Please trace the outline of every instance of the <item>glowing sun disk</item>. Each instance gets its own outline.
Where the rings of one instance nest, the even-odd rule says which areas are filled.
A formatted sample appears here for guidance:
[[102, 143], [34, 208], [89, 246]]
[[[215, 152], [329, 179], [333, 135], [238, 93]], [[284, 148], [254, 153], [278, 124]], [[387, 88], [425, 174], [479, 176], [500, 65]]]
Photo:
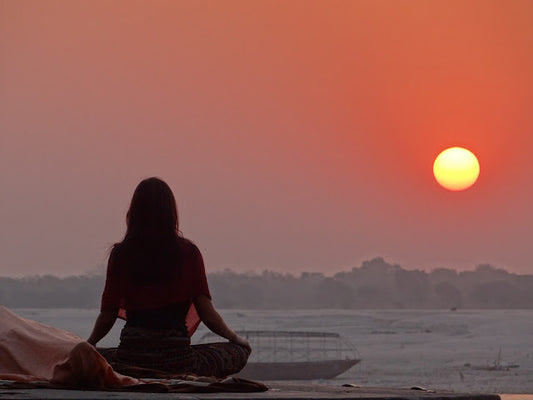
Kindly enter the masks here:
[[439, 154], [435, 160], [433, 167], [434, 176], [439, 184], [446, 189], [453, 191], [459, 191], [464, 190], [472, 186], [478, 178], [480, 170], [479, 162], [474, 154], [468, 150], [460, 147], [453, 147], [445, 150]]

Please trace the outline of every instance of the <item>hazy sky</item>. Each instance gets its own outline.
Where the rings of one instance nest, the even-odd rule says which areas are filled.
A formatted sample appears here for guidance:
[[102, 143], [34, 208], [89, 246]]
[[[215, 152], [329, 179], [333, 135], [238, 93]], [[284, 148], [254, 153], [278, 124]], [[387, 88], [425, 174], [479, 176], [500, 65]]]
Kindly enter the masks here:
[[[48, 1], [0, 0], [0, 275], [56, 274], [67, 275], [95, 271], [105, 263], [109, 246], [123, 237], [126, 211], [135, 186], [143, 178], [155, 175], [165, 179], [176, 192], [183, 234], [196, 242], [203, 252], [208, 272], [227, 267], [240, 271], [320, 271], [329, 274], [356, 266], [377, 255], [408, 269], [446, 267], [469, 270], [484, 262], [519, 273], [533, 273], [531, 246], [533, 230], [533, 1], [474, 1], [355, 1]], [[465, 192], [449, 192], [437, 185], [432, 174], [433, 159], [449, 146], [466, 146], [478, 156], [482, 172], [476, 185]]]

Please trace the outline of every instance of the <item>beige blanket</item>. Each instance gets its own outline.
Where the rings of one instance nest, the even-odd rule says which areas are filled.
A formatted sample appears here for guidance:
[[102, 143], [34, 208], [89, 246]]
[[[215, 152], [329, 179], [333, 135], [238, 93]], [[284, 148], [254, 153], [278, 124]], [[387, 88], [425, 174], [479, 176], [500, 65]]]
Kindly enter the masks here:
[[116, 373], [96, 349], [75, 334], [20, 317], [4, 307], [0, 305], [0, 379], [21, 382], [47, 381], [67, 386], [94, 387], [104, 387], [130, 385], [139, 383], [138, 379]]

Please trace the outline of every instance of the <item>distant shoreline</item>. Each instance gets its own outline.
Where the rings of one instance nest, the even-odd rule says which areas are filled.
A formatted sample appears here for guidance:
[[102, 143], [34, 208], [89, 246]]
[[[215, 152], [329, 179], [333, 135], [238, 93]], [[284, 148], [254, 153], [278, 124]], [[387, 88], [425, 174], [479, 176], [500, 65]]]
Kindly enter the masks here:
[[[299, 277], [268, 271], [260, 273], [239, 273], [229, 270], [208, 274], [210, 289], [218, 308], [229, 309], [440, 309], [456, 310], [465, 309], [533, 309], [533, 275], [519, 275], [488, 265], [480, 265], [473, 271], [458, 271], [440, 268], [427, 272], [419, 270], [407, 270], [398, 265], [389, 264], [381, 258], [376, 258], [350, 270], [329, 276], [319, 273], [302, 273]], [[61, 278], [49, 275], [20, 278], [0, 277], [0, 303], [8, 307], [25, 308], [98, 308], [105, 280], [104, 275], [86, 275]]]

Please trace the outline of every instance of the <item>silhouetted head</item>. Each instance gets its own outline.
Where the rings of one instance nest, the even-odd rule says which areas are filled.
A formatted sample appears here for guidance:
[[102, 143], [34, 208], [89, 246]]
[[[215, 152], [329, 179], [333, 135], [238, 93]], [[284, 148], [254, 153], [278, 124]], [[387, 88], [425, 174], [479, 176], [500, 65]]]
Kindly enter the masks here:
[[134, 192], [126, 218], [127, 222], [127, 230], [126, 237], [133, 236], [149, 236], [153, 237], [177, 235], [178, 229], [178, 216], [175, 198], [169, 186], [162, 180], [156, 177], [152, 177], [144, 180], [139, 183]]
[[130, 278], [137, 282], [144, 283], [151, 283], [163, 281], [170, 277], [180, 269], [181, 261], [179, 242], [186, 240], [181, 238], [178, 228], [178, 216], [176, 202], [171, 189], [165, 182], [158, 178], [153, 177], [141, 181], [135, 189], [126, 218], [127, 226], [126, 234], [122, 242], [115, 244], [112, 251], [118, 264], [126, 265]]

